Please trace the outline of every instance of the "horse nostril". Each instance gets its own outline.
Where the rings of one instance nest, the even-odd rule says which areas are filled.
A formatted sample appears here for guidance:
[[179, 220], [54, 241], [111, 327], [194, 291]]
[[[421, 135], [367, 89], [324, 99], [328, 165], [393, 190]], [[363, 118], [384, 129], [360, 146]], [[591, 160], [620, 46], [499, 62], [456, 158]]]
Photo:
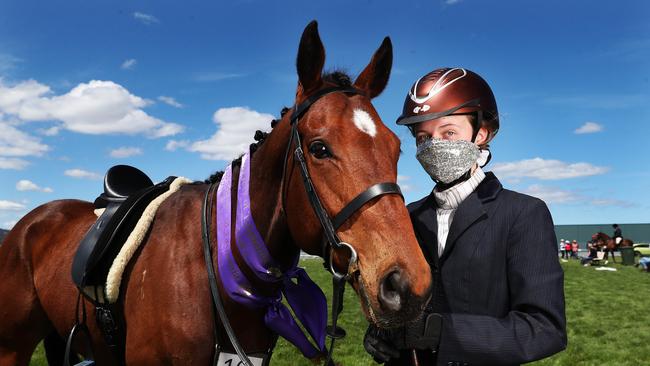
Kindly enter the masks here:
[[400, 311], [408, 293], [408, 283], [405, 277], [398, 269], [388, 274], [383, 280], [380, 285], [379, 296], [378, 295], [380, 305], [384, 308], [391, 311]]

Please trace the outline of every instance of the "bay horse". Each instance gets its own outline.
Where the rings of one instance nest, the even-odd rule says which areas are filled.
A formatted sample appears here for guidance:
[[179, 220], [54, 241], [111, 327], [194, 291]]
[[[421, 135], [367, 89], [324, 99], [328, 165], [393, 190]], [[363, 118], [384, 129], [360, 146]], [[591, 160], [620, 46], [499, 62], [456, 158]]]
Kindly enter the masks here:
[[618, 245], [615, 240], [608, 235], [602, 232], [598, 232], [592, 235], [592, 240], [594, 241], [596, 248], [604, 248], [605, 254], [604, 260], [607, 260], [610, 252], [614, 263], [616, 263], [614, 252], [620, 247], [627, 247], [633, 245], [633, 241], [626, 238], [622, 239]]
[[[202, 203], [209, 184], [187, 184], [162, 203], [147, 236], [126, 269], [118, 301], [126, 329], [124, 359], [127, 364], [205, 365], [211, 363], [216, 339], [227, 339], [223, 327], [216, 327], [202, 247]], [[315, 21], [305, 28], [300, 41], [296, 63], [298, 78], [295, 105], [302, 103], [326, 88], [350, 85], [362, 94], [331, 93], [322, 97], [303, 114], [297, 129], [305, 154], [305, 162], [324, 208], [331, 217], [366, 188], [378, 182], [396, 182], [400, 143], [396, 135], [383, 124], [371, 102], [387, 85], [392, 64], [392, 45], [387, 37], [354, 82], [341, 73], [323, 74], [325, 52]], [[75, 321], [75, 303], [78, 292], [71, 279], [70, 271], [74, 253], [82, 237], [96, 219], [91, 202], [70, 199], [53, 201], [37, 207], [22, 218], [9, 233], [0, 249], [0, 365], [27, 365], [36, 346], [44, 337], [59, 347], [63, 336], [69, 333]], [[356, 272], [348, 280], [357, 294], [367, 319], [380, 327], [393, 327], [416, 317], [430, 297], [431, 274], [417, 241], [403, 199], [397, 195], [384, 195], [366, 203], [338, 228], [337, 235], [357, 252]], [[293, 155], [286, 153], [291, 131], [290, 118], [294, 111], [288, 110], [250, 156], [250, 199], [252, 216], [271, 256], [284, 268], [289, 268], [300, 250], [322, 257], [323, 230], [311, 206]], [[227, 296], [221, 280], [216, 278], [227, 316], [242, 347], [248, 353], [265, 351], [274, 347], [277, 335], [265, 327], [262, 310], [240, 306]], [[97, 365], [118, 364], [103, 341], [95, 323], [91, 302], [81, 300], [90, 309], [88, 324]], [[347, 251], [334, 250], [332, 260], [336, 271], [345, 272], [350, 259]], [[239, 174], [240, 163], [236, 159], [231, 166], [233, 178]], [[46, 343], [48, 357], [61, 349]], [[237, 261], [242, 262], [240, 254], [231, 249]], [[213, 265], [218, 268], [219, 262], [213, 256]], [[214, 253], [217, 246], [213, 241], [210, 247]], [[262, 292], [274, 289], [254, 288]], [[83, 346], [75, 350], [83, 354]]]

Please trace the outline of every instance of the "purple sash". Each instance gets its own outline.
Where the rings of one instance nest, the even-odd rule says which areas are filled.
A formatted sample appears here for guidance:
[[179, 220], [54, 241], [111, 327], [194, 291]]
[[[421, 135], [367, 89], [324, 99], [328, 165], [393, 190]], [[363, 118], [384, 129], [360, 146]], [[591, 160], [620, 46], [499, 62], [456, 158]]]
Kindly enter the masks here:
[[[237, 207], [235, 221], [235, 243], [244, 261], [258, 279], [264, 282], [274, 284], [282, 283], [280, 292], [273, 296], [257, 295], [250, 282], [238, 266], [231, 251], [231, 205], [232, 175], [231, 166], [227, 167], [217, 191], [217, 225], [218, 269], [221, 282], [229, 296], [236, 302], [249, 308], [267, 308], [264, 320], [267, 327], [292, 343], [302, 352], [305, 357], [312, 358], [325, 351], [325, 329], [327, 321], [327, 305], [325, 296], [320, 288], [313, 282], [302, 268], [297, 267], [299, 256], [295, 258], [293, 265], [286, 272], [282, 273], [278, 264], [271, 256], [262, 238], [255, 225], [250, 208], [249, 183], [250, 171], [249, 152], [243, 156], [240, 171], [237, 196]], [[313, 346], [297, 324], [290, 311], [282, 302], [282, 293], [286, 298], [288, 303], [299, 320], [315, 342], [318, 348]]]

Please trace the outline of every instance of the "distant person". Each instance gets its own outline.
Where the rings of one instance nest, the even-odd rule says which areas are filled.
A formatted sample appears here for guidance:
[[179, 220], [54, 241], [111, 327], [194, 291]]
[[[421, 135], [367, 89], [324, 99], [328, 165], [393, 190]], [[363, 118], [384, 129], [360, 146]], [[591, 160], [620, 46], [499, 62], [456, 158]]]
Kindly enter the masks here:
[[617, 224], [613, 224], [612, 226], [614, 229], [613, 239], [616, 245], [618, 246], [623, 239], [622, 232], [622, 231], [619, 225]]
[[641, 257], [639, 260], [638, 266], [640, 266], [642, 270], [646, 272], [650, 272], [650, 257]]
[[571, 254], [572, 258], [578, 259], [578, 252], [579, 246], [577, 242], [577, 240], [573, 240], [571, 244]]
[[571, 241], [568, 240], [564, 242], [564, 251], [566, 254], [566, 259], [572, 258], [571, 257]]
[[559, 245], [559, 249], [561, 254], [561, 258], [565, 259], [565, 240], [563, 239], [562, 238]]
[[586, 257], [581, 258], [581, 265], [585, 266], [589, 266], [589, 265], [593, 259], [597, 257], [597, 249], [595, 243], [592, 241], [588, 241], [587, 244], [588, 256]]

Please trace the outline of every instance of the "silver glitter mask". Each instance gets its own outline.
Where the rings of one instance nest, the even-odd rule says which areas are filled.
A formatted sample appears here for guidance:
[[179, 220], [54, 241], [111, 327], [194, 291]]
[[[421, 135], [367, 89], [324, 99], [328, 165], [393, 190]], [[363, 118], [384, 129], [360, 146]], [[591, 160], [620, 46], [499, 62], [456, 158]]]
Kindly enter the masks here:
[[447, 140], [434, 138], [425, 140], [417, 146], [416, 158], [421, 164], [424, 169], [431, 177], [434, 181], [448, 184], [459, 178], [469, 170], [477, 160], [480, 154], [478, 147], [472, 142], [461, 140]]

